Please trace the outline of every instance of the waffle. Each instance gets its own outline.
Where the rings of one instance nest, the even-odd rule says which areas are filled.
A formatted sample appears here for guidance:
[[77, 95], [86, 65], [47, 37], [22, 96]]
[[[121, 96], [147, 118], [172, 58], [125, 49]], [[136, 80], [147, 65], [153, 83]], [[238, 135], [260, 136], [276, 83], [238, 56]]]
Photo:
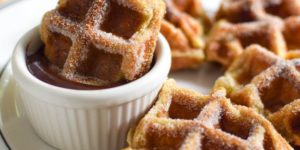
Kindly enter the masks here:
[[204, 48], [203, 33], [205, 28], [205, 24], [208, 25], [208, 20], [203, 10], [200, 0], [188, 0], [184, 1], [180, 0], [165, 0], [167, 8], [167, 13], [164, 20], [162, 24], [161, 31], [168, 41], [172, 50], [172, 71], [189, 68], [194, 68], [198, 66], [202, 63], [204, 59], [204, 55], [203, 48]]
[[213, 90], [217, 90], [221, 88], [225, 88], [227, 93], [227, 97], [231, 97], [232, 92], [233, 92], [243, 87], [250, 82], [254, 77], [268, 68], [279, 61], [284, 60], [266, 49], [259, 45], [251, 45], [235, 60], [227, 70], [224, 75], [216, 80]]
[[139, 77], [148, 71], [151, 65], [158, 34], [165, 11], [165, 6], [162, 0], [130, 0], [126, 1], [120, 0], [82, 0], [60, 0], [58, 7], [54, 10], [47, 12], [44, 16], [41, 27], [41, 38], [45, 45], [45, 55], [51, 64], [61, 69], [61, 75], [66, 78], [73, 81], [85, 84], [94, 85], [105, 85], [122, 79], [133, 80]]
[[297, 16], [293, 17], [289, 17], [289, 18], [285, 20], [285, 25], [283, 30], [283, 34], [286, 41], [287, 46], [289, 50], [286, 55], [286, 59], [291, 59], [300, 58], [300, 46], [299, 42], [300, 38], [300, 16]]
[[[300, 32], [300, 0], [224, 0], [214, 20], [224, 23], [218, 23], [210, 35], [206, 49], [206, 53], [209, 61], [217, 62], [226, 67], [228, 67], [242, 52], [244, 48], [252, 44], [259, 44], [261, 45], [283, 58], [289, 59], [300, 58], [300, 44], [298, 44], [299, 38], [296, 33]], [[229, 21], [225, 24], [223, 20]], [[268, 37], [265, 40], [264, 37]], [[218, 36], [222, 35], [222, 37]]]
[[224, 150], [239, 149], [266, 149], [279, 150], [292, 149], [286, 141], [281, 137], [270, 123], [261, 116], [250, 109], [242, 106], [232, 105], [229, 100], [224, 97], [224, 90], [217, 91], [211, 95], [202, 95], [190, 90], [178, 88], [173, 80], [169, 80], [164, 85], [156, 103], [153, 107], [138, 124], [135, 130], [130, 132], [128, 136], [129, 150], [134, 149], [185, 149], [193, 150], [208, 149], [220, 149]]
[[299, 50], [300, 48], [299, 39], [300, 41], [300, 16], [295, 16], [297, 17], [289, 17], [289, 18], [285, 20], [285, 26], [284, 24], [283, 34], [285, 38], [287, 45], [288, 49], [291, 51]]
[[295, 144], [296, 145], [300, 145], [299, 122], [300, 118], [299, 109], [300, 111], [300, 100], [298, 99], [285, 106], [274, 114], [269, 115], [268, 119], [269, 119], [277, 130], [278, 131], [289, 141], [293, 141]]
[[279, 25], [281, 24], [281, 20], [293, 16], [299, 16], [300, 14], [300, 1], [298, 0], [223, 0], [223, 1], [219, 10], [216, 16], [217, 19], [225, 19], [229, 21], [234, 23], [249, 22], [261, 20], [266, 21], [272, 22], [273, 23]]
[[242, 88], [236, 91], [232, 94], [231, 98], [233, 102], [253, 108], [259, 112], [265, 115], [275, 126], [282, 135], [290, 142], [296, 145], [300, 145], [300, 134], [297, 129], [300, 123], [298, 118], [300, 117], [297, 112], [300, 105], [298, 100], [296, 100], [300, 98], [300, 73], [298, 69], [300, 68], [300, 59], [296, 59], [291, 61], [281, 61], [277, 62], [277, 63], [253, 78], [251, 82]]
[[255, 22], [235, 24], [230, 23], [224, 20], [221, 20], [214, 26], [209, 35], [207, 39], [207, 45], [205, 50], [208, 61], [217, 62], [221, 64], [226, 67], [229, 67], [232, 62], [243, 53], [244, 49], [249, 46], [253, 44], [258, 44], [268, 49], [275, 54], [281, 57], [286, 57], [287, 49], [285, 41], [280, 28], [266, 22]]

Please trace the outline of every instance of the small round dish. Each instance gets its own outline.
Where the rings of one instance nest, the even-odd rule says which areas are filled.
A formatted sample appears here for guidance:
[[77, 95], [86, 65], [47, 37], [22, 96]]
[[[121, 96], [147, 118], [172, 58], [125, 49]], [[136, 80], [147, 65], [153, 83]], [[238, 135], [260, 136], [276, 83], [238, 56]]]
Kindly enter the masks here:
[[12, 59], [12, 64], [13, 76], [16, 81], [18, 93], [23, 104], [28, 118], [36, 133], [45, 141], [56, 148], [77, 150], [86, 149], [92, 150], [95, 149], [119, 149], [124, 146], [127, 132], [129, 127], [150, 107], [158, 93], [163, 83], [167, 78], [170, 69], [171, 61], [171, 56], [170, 49], [167, 42], [163, 36], [159, 35], [155, 57], [156, 57], [154, 65], [149, 72], [139, 79], [123, 85], [114, 88], [99, 90], [94, 90], [88, 91], [67, 89], [54, 86], [41, 81], [32, 75], [27, 69], [25, 56], [27, 49], [35, 51], [42, 45], [37, 26], [21, 38], [16, 47]]

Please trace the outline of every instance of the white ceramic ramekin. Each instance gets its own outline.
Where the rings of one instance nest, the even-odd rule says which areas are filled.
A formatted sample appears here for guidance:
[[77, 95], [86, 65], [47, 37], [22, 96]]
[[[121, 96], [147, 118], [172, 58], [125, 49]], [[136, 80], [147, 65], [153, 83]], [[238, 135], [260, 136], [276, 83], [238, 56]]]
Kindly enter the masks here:
[[156, 97], [163, 83], [167, 78], [171, 63], [171, 58], [170, 49], [167, 42], [163, 36], [159, 34], [159, 38], [156, 53], [156, 60], [152, 69], [145, 75], [137, 80], [121, 86], [109, 89], [89, 91], [66, 89], [50, 85], [41, 81], [32, 75], [28, 70], [26, 64], [25, 53], [26, 49], [35, 51], [42, 45], [37, 27], [36, 27], [23, 36], [16, 47], [12, 59], [13, 76], [16, 80], [20, 96], [30, 122], [37, 134], [45, 141], [49, 144], [57, 148], [65, 150], [114, 150], [122, 148], [125, 145], [127, 129], [150, 107]]

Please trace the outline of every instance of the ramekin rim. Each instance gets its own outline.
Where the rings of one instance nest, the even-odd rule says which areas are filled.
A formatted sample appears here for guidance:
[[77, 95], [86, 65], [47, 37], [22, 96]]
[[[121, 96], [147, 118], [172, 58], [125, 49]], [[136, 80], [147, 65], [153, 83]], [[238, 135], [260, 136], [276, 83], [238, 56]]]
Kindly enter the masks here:
[[[115, 103], [126, 102], [133, 98], [128, 97], [135, 97], [135, 98], [146, 95], [162, 84], [166, 79], [170, 69], [171, 63], [171, 55], [170, 48], [166, 40], [163, 35], [159, 34], [158, 41], [160, 47], [156, 53], [157, 58], [151, 70], [139, 79], [117, 87], [105, 89], [97, 90], [77, 90], [58, 87], [44, 82], [38, 79], [28, 71], [26, 64], [25, 53], [27, 45], [37, 36], [39, 36], [38, 30], [39, 26], [32, 29], [25, 34], [19, 41], [16, 46], [12, 58], [12, 63], [13, 73], [16, 78], [20, 78], [20, 82], [24, 82], [30, 84], [34, 86], [39, 86], [39, 91], [44, 93], [52, 94], [54, 97], [58, 95], [61, 96], [68, 97], [71, 99], [83, 102], [92, 101], [105, 103], [110, 104]], [[127, 95], [127, 98], [123, 97], [126, 93], [127, 94], [134, 91], [135, 96], [131, 95]], [[102, 102], [106, 99], [112, 99], [108, 102]], [[157, 84], [154, 84], [155, 79]], [[138, 91], [144, 91], [139, 93]]]

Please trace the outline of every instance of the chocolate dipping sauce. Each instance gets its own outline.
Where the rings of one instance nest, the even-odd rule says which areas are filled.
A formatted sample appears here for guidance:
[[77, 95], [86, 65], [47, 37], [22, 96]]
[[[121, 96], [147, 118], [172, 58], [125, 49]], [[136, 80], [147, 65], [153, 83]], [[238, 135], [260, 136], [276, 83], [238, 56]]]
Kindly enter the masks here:
[[56, 67], [50, 64], [50, 63], [44, 55], [44, 46], [42, 46], [38, 51], [33, 54], [29, 55], [29, 50], [27, 50], [26, 59], [26, 61], [27, 67], [30, 73], [40, 80], [52, 85], [64, 88], [80, 90], [93, 90], [106, 89], [115, 87], [128, 83], [128, 81], [120, 81], [107, 86], [97, 86], [87, 85], [75, 82], [67, 79], [60, 75], [60, 69]]

